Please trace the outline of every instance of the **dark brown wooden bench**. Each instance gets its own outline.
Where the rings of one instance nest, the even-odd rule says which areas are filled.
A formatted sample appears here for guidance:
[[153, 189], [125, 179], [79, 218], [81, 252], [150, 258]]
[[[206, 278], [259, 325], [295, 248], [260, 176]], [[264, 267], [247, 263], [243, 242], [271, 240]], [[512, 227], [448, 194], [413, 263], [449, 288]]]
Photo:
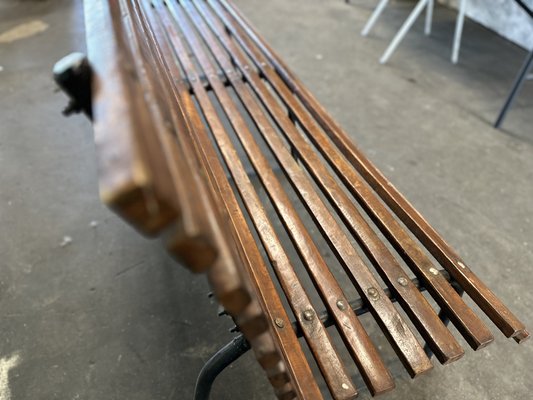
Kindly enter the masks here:
[[[323, 379], [334, 399], [355, 398], [357, 389], [330, 333], [336, 330], [372, 395], [392, 390], [395, 381], [357, 315], [369, 310], [412, 378], [433, 368], [430, 358], [414, 332], [418, 331], [430, 351], [443, 365], [461, 358], [465, 351], [444, 324], [448, 318], [475, 351], [491, 343], [494, 337], [484, 322], [461, 297], [463, 290], [506, 336], [522, 342], [529, 336], [523, 325], [353, 143], [346, 134], [229, 1], [95, 0], [85, 2], [89, 71], [92, 83], [91, 101], [79, 97], [81, 63], [59, 66], [55, 75], [73, 98], [71, 109], [82, 109], [93, 117], [101, 197], [118, 214], [146, 236], [162, 236], [171, 255], [193, 271], [206, 273], [215, 296], [242, 334], [240, 355], [250, 345], [280, 399], [319, 399], [324, 397], [317, 382]], [[307, 359], [298, 335], [303, 336], [314, 360]], [[311, 365], [316, 362], [323, 377], [313, 376]], [[442, 310], [437, 314], [423, 288]], [[407, 316], [401, 314], [392, 301], [397, 301]]]

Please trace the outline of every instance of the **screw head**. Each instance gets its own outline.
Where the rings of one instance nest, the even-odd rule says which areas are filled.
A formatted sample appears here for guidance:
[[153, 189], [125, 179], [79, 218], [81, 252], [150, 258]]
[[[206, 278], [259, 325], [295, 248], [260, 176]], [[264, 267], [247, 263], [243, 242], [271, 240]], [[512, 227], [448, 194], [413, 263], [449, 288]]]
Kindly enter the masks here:
[[303, 318], [307, 321], [312, 321], [314, 317], [314, 311], [310, 309], [308, 309], [303, 312]]
[[338, 300], [336, 304], [339, 309], [344, 311], [346, 308], [346, 303], [342, 300]]
[[436, 268], [432, 267], [429, 270], [430, 273], [436, 276], [437, 274], [438, 276], [439, 272]]
[[373, 287], [370, 287], [367, 291], [367, 293], [370, 297], [371, 299], [375, 300], [379, 299], [379, 293], [377, 289]]
[[397, 281], [398, 281], [398, 283], [402, 286], [407, 286], [408, 284], [408, 280], [404, 277], [399, 277]]
[[280, 318], [276, 318], [275, 321], [276, 326], [280, 328], [283, 328], [284, 326], [284, 321]]

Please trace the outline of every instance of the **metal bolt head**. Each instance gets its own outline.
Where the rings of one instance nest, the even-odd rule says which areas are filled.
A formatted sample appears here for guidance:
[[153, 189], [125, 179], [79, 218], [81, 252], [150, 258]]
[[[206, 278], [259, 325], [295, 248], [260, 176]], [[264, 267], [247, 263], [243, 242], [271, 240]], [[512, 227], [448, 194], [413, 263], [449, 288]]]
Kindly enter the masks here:
[[310, 309], [303, 311], [303, 318], [307, 321], [312, 321], [314, 317], [314, 311]]
[[280, 318], [276, 318], [275, 321], [276, 326], [280, 328], [283, 328], [284, 326], [284, 321]]
[[430, 273], [436, 276], [437, 274], [438, 276], [439, 272], [436, 268], [432, 267], [429, 270]]
[[346, 308], [346, 303], [342, 300], [338, 300], [336, 304], [339, 309], [344, 311]]
[[345, 390], [348, 390], [349, 389], [349, 385], [346, 383], [342, 383], [341, 387]]
[[462, 269], [466, 269], [466, 265], [462, 262], [461, 261], [457, 261], [457, 263]]
[[370, 287], [367, 291], [367, 293], [371, 299], [375, 300], [379, 299], [379, 293], [377, 289], [373, 287]]
[[408, 284], [408, 279], [407, 279], [404, 277], [399, 277], [397, 281], [401, 286], [407, 286]]

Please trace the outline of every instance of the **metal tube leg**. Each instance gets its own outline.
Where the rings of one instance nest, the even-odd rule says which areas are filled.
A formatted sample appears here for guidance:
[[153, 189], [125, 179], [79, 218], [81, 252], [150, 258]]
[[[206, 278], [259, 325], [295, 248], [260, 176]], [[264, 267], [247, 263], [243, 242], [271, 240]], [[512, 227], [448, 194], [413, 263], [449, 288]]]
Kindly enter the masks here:
[[499, 128], [503, 122], [503, 121], [508, 110], [511, 106], [515, 98], [527, 77], [530, 69], [533, 63], [533, 49], [526, 58], [524, 62], [518, 75], [517, 76], [509, 94], [494, 125], [495, 128]]
[[434, 4], [434, 0], [429, 0], [426, 10], [426, 15], [424, 32], [428, 37], [431, 33], [432, 23], [432, 19]]
[[415, 7], [393, 39], [384, 53], [380, 60], [380, 64], [385, 64], [389, 59], [397, 47], [411, 27], [423, 10], [430, 0], [420, 0]]
[[372, 14], [365, 25], [361, 33], [362, 36], [367, 36], [379, 17], [382, 13], [387, 5], [389, 0], [380, 0], [380, 1], [374, 10]]
[[454, 35], [454, 39], [451, 60], [453, 64], [457, 64], [458, 60], [463, 28], [466, 5], [466, 0], [460, 0], [459, 6], [459, 10], [456, 22], [456, 26]]
[[198, 376], [195, 387], [194, 400], [208, 400], [212, 386], [217, 376], [228, 366], [244, 354], [250, 349], [250, 346], [242, 334], [235, 338], [211, 357], [202, 368]]

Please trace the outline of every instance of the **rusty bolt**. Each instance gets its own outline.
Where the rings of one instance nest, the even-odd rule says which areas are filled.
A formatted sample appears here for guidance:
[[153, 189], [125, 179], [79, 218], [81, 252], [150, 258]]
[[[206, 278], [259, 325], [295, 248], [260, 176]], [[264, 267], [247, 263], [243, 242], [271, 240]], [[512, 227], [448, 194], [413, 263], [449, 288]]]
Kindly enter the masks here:
[[314, 311], [310, 309], [308, 309], [303, 312], [303, 316], [306, 321], [312, 321], [314, 317]]
[[376, 300], [380, 298], [379, 293], [377, 289], [373, 287], [370, 287], [367, 291], [368, 295], [374, 300]]
[[398, 283], [402, 286], [407, 286], [408, 284], [408, 280], [404, 277], [399, 277], [397, 281], [398, 281]]

